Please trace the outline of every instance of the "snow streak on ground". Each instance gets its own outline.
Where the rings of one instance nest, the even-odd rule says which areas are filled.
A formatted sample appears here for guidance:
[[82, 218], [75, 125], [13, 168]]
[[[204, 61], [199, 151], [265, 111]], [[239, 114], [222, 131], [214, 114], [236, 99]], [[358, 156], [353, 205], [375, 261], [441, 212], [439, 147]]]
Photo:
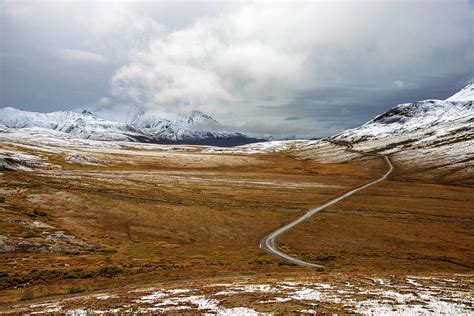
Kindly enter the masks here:
[[216, 153], [239, 154], [261, 154], [273, 152], [280, 152], [290, 150], [295, 145], [309, 142], [305, 140], [293, 140], [291, 141], [272, 141], [256, 143], [234, 147], [212, 147], [206, 148], [201, 152], [210, 153]]
[[36, 168], [46, 167], [51, 165], [43, 163], [41, 157], [34, 155], [23, 153], [19, 151], [13, 150], [2, 150], [0, 153], [0, 170], [11, 170], [26, 171], [30, 171]]
[[267, 283], [256, 283], [248, 279], [226, 283], [192, 284], [175, 288], [150, 288], [67, 298], [60, 300], [51, 300], [40, 304], [22, 305], [11, 310], [15, 312], [47, 313], [58, 312], [74, 315], [122, 313], [157, 313], [196, 312], [217, 315], [251, 315], [270, 314], [281, 311], [313, 314], [317, 312], [334, 312], [357, 313], [368, 315], [470, 315], [474, 312], [472, 303], [474, 298], [473, 287], [474, 282], [471, 275], [456, 275], [447, 277], [437, 276], [375, 277], [347, 277], [343, 278], [339, 275], [330, 277], [331, 281], [291, 279], [271, 280]]

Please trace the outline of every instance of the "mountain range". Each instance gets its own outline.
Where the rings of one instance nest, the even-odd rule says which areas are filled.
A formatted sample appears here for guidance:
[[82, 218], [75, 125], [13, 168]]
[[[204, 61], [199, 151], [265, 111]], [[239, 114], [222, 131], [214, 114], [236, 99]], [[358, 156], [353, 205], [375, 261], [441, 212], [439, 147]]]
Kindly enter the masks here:
[[[0, 109], [0, 125], [10, 128], [42, 128], [66, 133], [78, 138], [96, 140], [144, 142], [166, 144], [190, 144], [224, 146], [234, 146], [263, 141], [263, 139], [256, 139], [239, 132], [231, 131], [210, 116], [200, 111], [192, 111], [173, 120], [159, 118], [137, 107], [131, 107], [124, 111], [116, 111], [105, 108], [85, 108], [72, 111], [60, 111], [48, 113], [28, 112], [9, 107]], [[329, 138], [331, 140], [344, 141], [363, 146], [365, 150], [377, 150], [385, 148], [418, 144], [423, 141], [423, 147], [433, 142], [438, 145], [455, 142], [465, 139], [472, 140], [473, 136], [474, 111], [472, 105], [474, 98], [474, 85], [470, 84], [446, 100], [437, 100], [431, 99], [398, 105], [375, 117], [359, 127], [342, 132]]]
[[120, 112], [104, 109], [80, 109], [72, 111], [59, 111], [47, 113], [43, 113], [24, 111], [9, 107], [0, 109], [0, 125], [10, 128], [41, 128], [54, 130], [70, 134], [76, 137], [84, 139], [112, 141], [127, 141], [169, 144], [193, 144], [200, 145], [233, 146], [262, 141], [238, 132], [228, 131], [228, 129], [210, 116], [202, 112], [196, 110], [180, 116], [175, 120], [158, 118], [144, 111], [137, 107], [133, 107], [124, 112]]

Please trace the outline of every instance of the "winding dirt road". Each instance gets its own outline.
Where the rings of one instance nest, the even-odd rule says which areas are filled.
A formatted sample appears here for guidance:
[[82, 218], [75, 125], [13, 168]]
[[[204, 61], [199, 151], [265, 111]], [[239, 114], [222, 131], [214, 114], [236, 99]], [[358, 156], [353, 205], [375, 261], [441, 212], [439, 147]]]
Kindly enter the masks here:
[[279, 250], [276, 245], [276, 239], [283, 234], [297, 225], [311, 218], [312, 216], [321, 211], [352, 195], [386, 179], [394, 169], [393, 165], [388, 157], [384, 155], [380, 155], [386, 162], [390, 169], [381, 177], [373, 181], [352, 190], [308, 211], [302, 216], [292, 221], [286, 225], [277, 229], [262, 239], [260, 243], [260, 248], [272, 255], [282, 260], [302, 266], [318, 268], [324, 268], [324, 266], [307, 262], [291, 256]]

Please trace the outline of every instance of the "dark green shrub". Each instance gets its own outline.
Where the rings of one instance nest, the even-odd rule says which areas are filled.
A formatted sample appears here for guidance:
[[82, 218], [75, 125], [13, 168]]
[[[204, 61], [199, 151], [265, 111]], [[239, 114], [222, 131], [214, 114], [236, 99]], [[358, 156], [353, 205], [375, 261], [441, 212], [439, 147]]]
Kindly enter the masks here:
[[27, 290], [20, 299], [21, 301], [25, 301], [34, 299], [34, 295], [32, 291], [31, 290]]
[[69, 289], [69, 294], [75, 294], [84, 292], [85, 290], [77, 286], [71, 286]]

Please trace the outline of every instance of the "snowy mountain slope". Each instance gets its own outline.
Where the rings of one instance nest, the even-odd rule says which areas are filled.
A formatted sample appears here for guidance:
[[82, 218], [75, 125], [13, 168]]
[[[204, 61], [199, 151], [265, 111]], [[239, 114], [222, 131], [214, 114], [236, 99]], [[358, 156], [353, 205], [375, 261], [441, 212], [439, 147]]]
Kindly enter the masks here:
[[465, 87], [457, 93], [450, 97], [445, 100], [448, 101], [473, 101], [474, 99], [474, 84], [471, 84]]
[[176, 120], [171, 120], [159, 118], [137, 107], [126, 107], [128, 108], [116, 110], [101, 108], [91, 108], [75, 110], [81, 113], [93, 115], [102, 118], [110, 120], [115, 120], [127, 124], [148, 135], [154, 139], [169, 143], [182, 144], [195, 144], [206, 145], [229, 146], [241, 145], [258, 141], [239, 132], [231, 131], [210, 116], [200, 111], [195, 110], [188, 113], [179, 115]]
[[331, 139], [348, 141], [353, 143], [362, 142], [366, 140], [383, 139], [388, 140], [396, 136], [416, 134], [430, 134], [434, 131], [439, 135], [444, 134], [448, 134], [455, 131], [457, 136], [462, 131], [472, 133], [472, 125], [474, 118], [474, 111], [473, 104], [474, 98], [473, 85], [469, 85], [451, 97], [445, 100], [428, 100], [398, 105], [381, 114], [359, 127], [345, 131], [330, 138]]
[[140, 108], [136, 106], [117, 106], [112, 108], [106, 107], [92, 106], [94, 107], [88, 107], [76, 109], [71, 111], [78, 113], [91, 115], [110, 121], [124, 123], [133, 126], [141, 128], [150, 128], [154, 126], [162, 124], [163, 121], [168, 121], [163, 119], [155, 117], [153, 114], [147, 113]]
[[412, 103], [402, 104], [395, 107], [371, 120], [360, 127], [346, 131], [333, 137], [335, 139], [353, 142], [357, 142], [365, 140], [392, 137], [396, 135], [410, 134], [425, 129], [431, 129], [437, 127], [462, 126], [466, 125], [472, 120], [474, 112], [472, 105], [473, 101], [458, 101], [427, 100]]
[[67, 133], [79, 138], [87, 139], [113, 141], [133, 141], [163, 143], [232, 146], [245, 144], [258, 141], [258, 140], [237, 132], [227, 132], [224, 126], [211, 117], [199, 111], [194, 111], [180, 116], [175, 120], [160, 119], [135, 107], [129, 108], [125, 112], [100, 109], [96, 113], [84, 108], [76, 112], [68, 111], [60, 111], [48, 113], [42, 113], [23, 111], [8, 107], [0, 109], [0, 124], [10, 128], [44, 128]]
[[156, 130], [158, 126], [151, 130], [150, 132], [155, 135], [159, 135], [165, 138], [170, 139], [177, 143], [207, 144], [232, 145], [239, 145], [249, 143], [249, 140], [254, 140], [239, 132], [228, 132], [226, 128], [210, 116], [199, 111], [193, 111], [183, 115], [181, 115], [174, 121], [167, 122], [165, 126], [160, 126], [160, 130]]
[[417, 178], [424, 177], [431, 180], [435, 178], [442, 182], [453, 182], [474, 185], [474, 180], [471, 176], [474, 172], [474, 112], [473, 103], [474, 97], [473, 86], [469, 85], [446, 100], [428, 100], [398, 105], [357, 128], [345, 131], [327, 139], [331, 141], [341, 141], [350, 142], [356, 150], [367, 152], [379, 152], [390, 155], [399, 165], [410, 171], [411, 175], [407, 173], [404, 177], [408, 178], [412, 177]]
[[114, 141], [133, 141], [143, 140], [148, 137], [131, 126], [123, 123], [109, 121], [90, 115], [80, 114], [69, 111], [60, 111], [48, 113], [42, 113], [23, 111], [14, 108], [9, 107], [0, 109], [0, 124], [10, 128], [42, 128], [54, 130], [70, 134], [76, 137], [86, 139]]

